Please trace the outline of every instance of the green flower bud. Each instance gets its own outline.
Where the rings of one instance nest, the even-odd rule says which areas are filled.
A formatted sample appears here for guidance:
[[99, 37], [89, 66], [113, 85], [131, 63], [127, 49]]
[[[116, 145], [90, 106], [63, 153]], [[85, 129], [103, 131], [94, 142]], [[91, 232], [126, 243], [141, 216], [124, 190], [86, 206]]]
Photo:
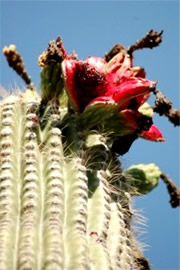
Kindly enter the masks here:
[[149, 193], [150, 191], [158, 185], [159, 180], [161, 173], [160, 169], [153, 163], [149, 163], [151, 164], [142, 164], [134, 165], [128, 168], [125, 172], [126, 177], [129, 178], [130, 183], [132, 188], [132, 193], [135, 193], [132, 195], [141, 195]]

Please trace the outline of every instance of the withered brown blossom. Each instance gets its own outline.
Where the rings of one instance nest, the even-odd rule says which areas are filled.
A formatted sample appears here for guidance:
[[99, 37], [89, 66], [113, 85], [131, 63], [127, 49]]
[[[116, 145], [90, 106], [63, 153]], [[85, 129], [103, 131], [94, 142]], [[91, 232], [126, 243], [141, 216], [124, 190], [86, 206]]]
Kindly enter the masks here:
[[147, 48], [149, 48], [151, 49], [158, 46], [162, 41], [162, 39], [163, 29], [161, 32], [157, 32], [153, 30], [150, 30], [143, 38], [139, 40], [133, 45], [128, 48], [127, 52], [131, 55], [136, 50]]
[[23, 59], [19, 53], [17, 52], [16, 47], [15, 45], [9, 45], [8, 47], [4, 47], [3, 52], [4, 55], [6, 56], [9, 66], [13, 68], [20, 77], [24, 80], [27, 85], [32, 86], [31, 79], [27, 72], [24, 64]]
[[168, 192], [170, 196], [170, 203], [173, 208], [180, 207], [180, 191], [176, 186], [174, 182], [164, 173], [162, 173], [161, 176], [161, 178], [166, 185], [167, 187]]
[[155, 103], [153, 107], [153, 111], [157, 113], [161, 116], [163, 115], [167, 117], [171, 123], [172, 122], [174, 125], [175, 126], [179, 126], [180, 124], [180, 110], [172, 108], [172, 102], [157, 89], [153, 89], [155, 90], [153, 91], [156, 96], [156, 98]]

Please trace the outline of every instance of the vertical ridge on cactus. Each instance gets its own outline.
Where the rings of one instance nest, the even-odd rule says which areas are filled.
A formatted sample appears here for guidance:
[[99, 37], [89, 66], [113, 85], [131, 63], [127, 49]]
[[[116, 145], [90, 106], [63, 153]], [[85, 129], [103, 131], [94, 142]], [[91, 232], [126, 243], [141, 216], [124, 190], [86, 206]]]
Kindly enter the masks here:
[[63, 237], [62, 230], [63, 232], [64, 209], [64, 190], [63, 167], [63, 151], [61, 137], [61, 133], [59, 129], [53, 127], [48, 130], [47, 137], [46, 145], [44, 146], [43, 169], [44, 179], [45, 183], [44, 190], [44, 210], [42, 224], [43, 230], [42, 241], [44, 238], [43, 245], [44, 253], [42, 259], [42, 265], [40, 269], [52, 269], [52, 267], [55, 269], [62, 269], [64, 264], [64, 256]]
[[91, 259], [94, 263], [96, 268], [100, 265], [105, 269], [112, 269], [109, 251], [107, 245], [107, 241], [106, 241], [110, 218], [111, 217], [110, 204], [111, 199], [110, 198], [109, 191], [107, 185], [107, 181], [104, 175], [103, 176], [103, 171], [99, 170], [97, 173], [96, 178], [99, 182], [97, 187], [95, 191], [89, 200], [88, 211], [88, 227], [89, 243], [89, 247]]
[[87, 269], [88, 261], [88, 247], [86, 235], [87, 233], [87, 211], [88, 191], [87, 184], [86, 167], [82, 165], [82, 161], [81, 158], [75, 157], [65, 165], [65, 194], [67, 194], [65, 198], [65, 211], [64, 236], [64, 242], [66, 261], [65, 269], [74, 269], [73, 268]]
[[18, 249], [17, 266], [19, 269], [32, 268], [37, 268], [38, 270], [39, 253], [42, 249], [42, 244], [38, 247], [36, 239], [39, 239], [39, 243], [41, 243], [41, 230], [43, 210], [43, 200], [42, 202], [44, 187], [44, 182], [42, 174], [42, 167], [41, 169], [42, 159], [41, 154], [38, 148], [36, 126], [33, 119], [37, 117], [36, 115], [36, 111], [33, 110], [39, 105], [35, 98], [30, 100], [21, 101], [24, 112], [24, 123], [25, 127], [24, 133], [22, 138], [24, 142], [24, 144], [20, 153], [21, 154], [22, 172], [23, 181], [21, 183], [21, 194], [19, 198], [21, 198], [20, 223], [20, 229], [18, 245]]
[[[20, 98], [15, 96], [11, 96], [2, 102], [2, 106], [1, 117], [2, 117], [0, 134], [1, 140], [1, 166], [0, 173], [1, 205], [0, 209], [1, 213], [0, 236], [0, 269], [14, 269], [16, 264], [16, 260], [18, 251], [17, 246], [19, 234], [20, 226], [19, 221], [20, 223], [21, 195], [22, 176], [22, 172], [21, 155], [22, 147], [23, 119], [23, 114], [21, 104], [19, 104]], [[10, 262], [9, 258], [12, 258]]]

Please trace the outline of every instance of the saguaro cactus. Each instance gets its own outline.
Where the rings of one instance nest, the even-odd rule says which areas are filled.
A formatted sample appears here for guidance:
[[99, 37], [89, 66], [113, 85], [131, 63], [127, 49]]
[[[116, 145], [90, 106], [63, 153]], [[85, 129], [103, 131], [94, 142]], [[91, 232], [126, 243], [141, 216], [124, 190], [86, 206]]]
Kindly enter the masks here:
[[[123, 173], [118, 156], [127, 152], [134, 140], [140, 137], [151, 140], [160, 141], [164, 140], [160, 131], [153, 124], [152, 119], [153, 109], [145, 102], [152, 92], [156, 93], [156, 83], [146, 79], [144, 69], [132, 66], [132, 54], [134, 50], [142, 47], [148, 47], [148, 41], [155, 46], [161, 41], [161, 34], [151, 31], [146, 37], [127, 50], [123, 46], [117, 45], [103, 58], [91, 57], [84, 61], [78, 61], [76, 54], [68, 55], [63, 46], [60, 38], [50, 43], [48, 49], [39, 57], [39, 63], [42, 67], [41, 76], [41, 98], [36, 91], [14, 46], [5, 48], [4, 52], [10, 64], [21, 76], [27, 82], [27, 90], [23, 93], [13, 94], [0, 102], [0, 270], [7, 270], [115, 270], [150, 269], [150, 265], [137, 244], [131, 224], [133, 212], [130, 205], [131, 196], [143, 194], [148, 192], [157, 185], [158, 180], [162, 173], [155, 165], [145, 166], [136, 166]], [[178, 192], [174, 187], [175, 197], [175, 208], [179, 203]], [[174, 118], [177, 124], [177, 111], [173, 112]], [[156, 111], [160, 107], [156, 102]], [[170, 117], [166, 110], [166, 116]]]

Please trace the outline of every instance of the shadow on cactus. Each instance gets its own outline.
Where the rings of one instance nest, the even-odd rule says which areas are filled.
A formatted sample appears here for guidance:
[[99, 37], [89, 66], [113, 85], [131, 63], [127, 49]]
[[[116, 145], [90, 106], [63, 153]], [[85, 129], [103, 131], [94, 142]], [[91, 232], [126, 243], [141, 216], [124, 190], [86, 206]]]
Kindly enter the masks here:
[[[4, 48], [3, 52], [7, 59], [9, 64], [21, 77], [27, 85], [26, 91], [18, 94], [12, 94], [0, 101], [0, 207], [0, 269], [7, 270], [53, 270], [100, 270], [115, 270], [150, 269], [150, 265], [145, 257], [135, 238], [132, 226], [132, 218], [134, 214], [130, 206], [132, 197], [146, 194], [158, 185], [160, 178], [166, 183], [172, 207], [180, 206], [180, 192], [171, 180], [154, 164], [144, 164], [134, 165], [125, 171], [122, 170], [119, 157], [128, 152], [134, 141], [140, 138], [161, 143], [165, 140], [161, 132], [153, 123], [153, 112], [166, 116], [175, 126], [179, 125], [179, 110], [172, 108], [172, 103], [157, 88], [157, 82], [147, 79], [145, 71], [142, 67], [133, 67], [133, 55], [136, 50], [146, 48], [152, 48], [158, 46], [162, 39], [162, 34], [151, 30], [147, 35], [133, 45], [127, 48], [119, 44], [115, 45], [104, 57], [89, 57], [85, 60], [79, 60], [75, 53], [67, 54], [60, 37], [50, 42], [48, 48], [40, 55], [38, 62], [41, 67], [41, 97], [37, 92], [25, 68], [22, 58], [13, 44]], [[155, 103], [153, 107], [146, 102], [151, 95], [155, 95]]]

